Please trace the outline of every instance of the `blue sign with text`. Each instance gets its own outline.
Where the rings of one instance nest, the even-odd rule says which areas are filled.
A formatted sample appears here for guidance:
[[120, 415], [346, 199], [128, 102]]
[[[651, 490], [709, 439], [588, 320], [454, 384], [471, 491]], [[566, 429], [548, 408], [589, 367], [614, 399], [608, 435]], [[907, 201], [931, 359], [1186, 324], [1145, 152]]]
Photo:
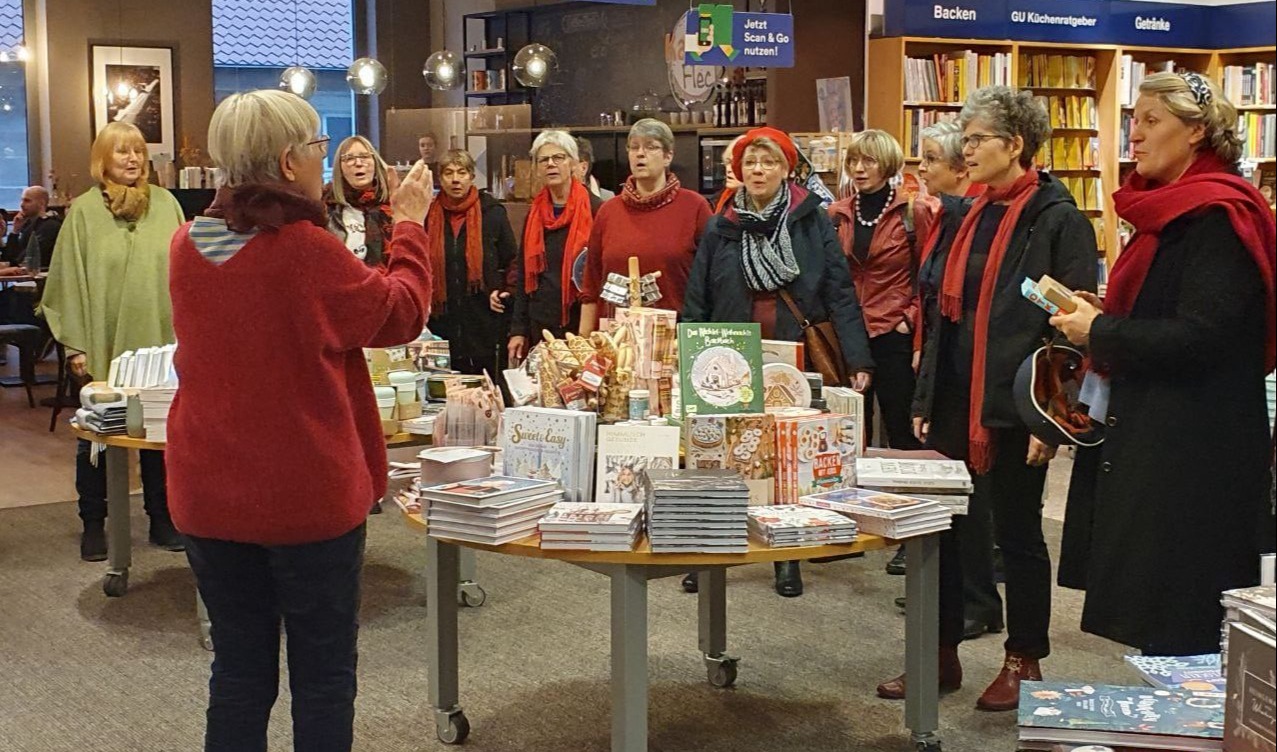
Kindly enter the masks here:
[[748, 67], [792, 67], [794, 63], [793, 15], [787, 14], [736, 12], [732, 5], [704, 3], [687, 14], [687, 24], [685, 30], [685, 64]]

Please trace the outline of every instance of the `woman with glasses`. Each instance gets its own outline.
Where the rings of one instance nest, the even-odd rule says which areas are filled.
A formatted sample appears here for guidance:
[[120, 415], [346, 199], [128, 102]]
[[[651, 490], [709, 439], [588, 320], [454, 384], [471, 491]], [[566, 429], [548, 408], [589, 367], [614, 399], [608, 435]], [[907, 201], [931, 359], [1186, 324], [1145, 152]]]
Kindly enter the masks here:
[[887, 447], [910, 450], [921, 446], [911, 431], [910, 410], [914, 387], [913, 330], [918, 304], [915, 292], [917, 264], [916, 236], [929, 219], [923, 203], [916, 204], [890, 183], [904, 165], [904, 154], [897, 140], [882, 130], [865, 130], [852, 136], [844, 164], [855, 189], [853, 196], [834, 203], [828, 209], [848, 263], [861, 306], [875, 367], [875, 385], [865, 393], [866, 435], [872, 432], [875, 395], [882, 408], [882, 419]]
[[356, 692], [358, 617], [368, 501], [385, 493], [387, 473], [386, 450], [363, 349], [404, 343], [422, 331], [430, 306], [429, 242], [421, 223], [430, 205], [430, 171], [419, 161], [391, 198], [393, 219], [398, 228], [384, 269], [369, 268], [326, 230], [327, 215], [321, 199], [327, 139], [316, 137], [320, 118], [305, 100], [278, 89], [231, 94], [213, 112], [208, 133], [209, 155], [228, 177], [211, 207], [172, 237], [170, 281], [181, 384], [169, 415], [168, 454], [174, 520], [187, 539], [187, 555], [211, 619], [214, 646], [204, 744], [206, 752], [267, 750], [268, 722], [278, 693], [281, 626], [286, 634], [294, 746], [312, 752], [347, 752], [352, 748]]
[[[111, 361], [126, 351], [175, 343], [168, 286], [170, 238], [185, 219], [177, 201], [167, 190], [149, 184], [149, 158], [143, 134], [132, 124], [117, 122], [106, 125], [90, 148], [90, 172], [96, 184], [72, 202], [56, 243], [40, 308], [56, 339], [67, 348], [69, 369], [77, 378], [106, 380]], [[83, 528], [79, 552], [84, 561], [101, 561], [108, 555], [104, 527], [107, 511], [106, 455], [93, 459], [90, 442], [80, 440], [76, 460], [76, 485]], [[171, 551], [182, 551], [182, 543], [171, 522], [166, 493], [164, 453], [143, 450], [140, 459], [144, 506], [150, 520], [149, 542]]]
[[631, 174], [623, 186], [619, 201], [609, 201], [599, 212], [589, 243], [582, 295], [581, 333], [588, 333], [596, 328], [599, 316], [609, 312], [599, 310], [601, 290], [610, 273], [629, 275], [628, 258], [637, 256], [641, 273], [662, 272], [656, 283], [662, 295], [656, 306], [682, 312], [689, 271], [711, 209], [705, 199], [695, 192], [684, 189], [670, 167], [674, 154], [674, 136], [668, 125], [648, 117], [634, 124], [627, 135], [627, 151]]
[[331, 184], [325, 188], [324, 201], [328, 208], [330, 230], [345, 243], [346, 247], [369, 266], [385, 266], [385, 250], [394, 225], [389, 200], [393, 186], [388, 175], [388, 167], [371, 143], [364, 137], [356, 135], [344, 139], [337, 148]]
[[[830, 321], [835, 325], [848, 373], [854, 374], [853, 386], [861, 392], [869, 387], [874, 365], [857, 297], [836, 233], [818, 197], [788, 179], [798, 160], [796, 147], [785, 132], [767, 127], [749, 130], [733, 147], [734, 170], [743, 183], [727, 207], [709, 221], [691, 271], [683, 314], [685, 322], [758, 322], [764, 338], [802, 342], [803, 334], [799, 321], [778, 293], [786, 290], [803, 316], [815, 323]], [[803, 587], [798, 562], [777, 562], [775, 570], [777, 593], [788, 598], [802, 595]]]
[[431, 267], [435, 271], [429, 329], [449, 342], [452, 367], [464, 373], [477, 374], [486, 372], [496, 380], [503, 367], [508, 334], [505, 302], [511, 293], [505, 289], [506, 273], [513, 263], [517, 247], [504, 206], [486, 191], [480, 192], [474, 185], [475, 161], [467, 151], [457, 149], [445, 152], [439, 160], [441, 192], [431, 206], [426, 225], [431, 242]]
[[[919, 425], [929, 445], [947, 456], [966, 460], [975, 483], [965, 524], [974, 524], [991, 513], [996, 541], [1003, 554], [1006, 576], [1007, 636], [1001, 671], [976, 702], [979, 709], [993, 711], [1017, 708], [1021, 680], [1041, 680], [1040, 660], [1050, 654], [1051, 566], [1042, 530], [1042, 507], [1047, 465], [1056, 450], [1030, 435], [1013, 402], [1012, 387], [1020, 363], [1053, 335], [1046, 313], [1021, 297], [1021, 281], [1049, 275], [1073, 290], [1095, 290], [1097, 253], [1094, 230], [1059, 179], [1034, 168], [1033, 157], [1052, 134], [1047, 113], [1030, 91], [990, 86], [971, 93], [961, 111], [963, 153], [971, 180], [987, 187], [965, 216], [947, 253], [939, 293], [940, 325], [928, 332], [927, 349], [936, 347], [936, 375], [922, 401], [932, 406]], [[954, 690], [962, 683], [956, 645], [961, 638], [950, 625], [942, 639], [939, 680], [942, 690]], [[961, 589], [961, 570], [972, 557], [964, 555], [941, 560], [942, 589]], [[961, 624], [961, 598], [941, 598], [941, 624]], [[879, 687], [882, 697], [902, 695], [905, 679], [900, 677]], [[992, 547], [983, 547], [980, 577], [992, 577]], [[963, 542], [984, 537], [963, 530]]]
[[544, 187], [534, 198], [524, 228], [521, 253], [515, 257], [515, 286], [508, 353], [511, 363], [518, 363], [542, 338], [542, 331], [547, 330], [559, 337], [580, 327], [582, 306], [573, 276], [573, 269], [589, 240], [601, 202], [575, 176], [579, 154], [576, 140], [565, 130], [546, 130], [537, 136], [530, 151], [538, 177]]

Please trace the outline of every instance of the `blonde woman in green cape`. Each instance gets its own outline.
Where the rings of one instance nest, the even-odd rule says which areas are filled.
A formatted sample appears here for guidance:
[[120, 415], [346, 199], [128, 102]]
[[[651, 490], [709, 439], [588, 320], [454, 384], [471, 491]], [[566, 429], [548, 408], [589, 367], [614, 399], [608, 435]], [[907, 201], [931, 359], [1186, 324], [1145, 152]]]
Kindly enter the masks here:
[[[78, 377], [106, 378], [111, 360], [125, 351], [174, 343], [172, 315], [168, 289], [169, 240], [185, 219], [179, 204], [167, 190], [149, 184], [148, 150], [141, 131], [129, 123], [111, 122], [99, 133], [91, 149], [91, 174], [96, 184], [72, 202], [53, 254], [40, 308], [54, 335], [68, 350], [68, 367]], [[96, 466], [90, 460], [90, 443], [81, 440], [77, 451], [76, 484], [84, 530], [81, 540], [81, 559], [98, 562], [106, 558], [105, 520], [106, 504], [105, 455], [99, 457]], [[162, 452], [142, 451], [141, 462], [145, 509], [150, 518], [150, 542], [172, 551], [182, 551], [182, 542], [169, 519]]]

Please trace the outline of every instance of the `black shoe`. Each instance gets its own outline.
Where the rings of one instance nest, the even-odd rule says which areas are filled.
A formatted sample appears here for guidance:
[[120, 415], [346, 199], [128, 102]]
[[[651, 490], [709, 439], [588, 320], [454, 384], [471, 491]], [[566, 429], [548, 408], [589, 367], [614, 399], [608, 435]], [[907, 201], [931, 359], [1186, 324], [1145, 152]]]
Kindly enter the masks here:
[[906, 575], [906, 555], [904, 546], [902, 544], [897, 550], [894, 556], [886, 565], [885, 569], [887, 574], [892, 575]]
[[99, 562], [107, 559], [107, 545], [103, 521], [85, 522], [80, 544], [80, 558], [87, 562]]
[[775, 572], [775, 589], [778, 595], [785, 597], [797, 597], [803, 595], [803, 586], [799, 562], [795, 561], [787, 561], [783, 562], [775, 562], [774, 566]]
[[381, 504], [379, 500], [373, 502], [370, 509], [369, 514], [382, 514], [383, 510]]
[[681, 582], [682, 589], [687, 593], [692, 594], [698, 593], [699, 582], [698, 573], [696, 572], [691, 572], [684, 577]]
[[166, 517], [152, 517], [150, 523], [149, 540], [151, 544], [171, 552], [181, 552], [185, 550], [184, 542], [170, 520]]
[[998, 633], [1002, 632], [1005, 626], [1002, 618], [1000, 616], [991, 620], [973, 619], [968, 618], [964, 620], [964, 628], [963, 639], [968, 640], [975, 639], [982, 636], [986, 633]]
[[902, 596], [894, 598], [894, 603], [899, 609], [904, 610], [906, 609], [906, 597]]

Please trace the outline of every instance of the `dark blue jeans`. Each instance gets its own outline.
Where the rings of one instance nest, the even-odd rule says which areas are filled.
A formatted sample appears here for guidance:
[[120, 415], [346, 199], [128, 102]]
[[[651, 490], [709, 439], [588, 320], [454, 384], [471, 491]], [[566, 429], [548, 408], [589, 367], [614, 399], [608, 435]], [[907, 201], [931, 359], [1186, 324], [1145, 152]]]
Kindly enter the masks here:
[[263, 546], [186, 536], [186, 552], [211, 620], [215, 654], [212, 666], [204, 752], [266, 752], [268, 719], [278, 693], [281, 620], [286, 634], [295, 751], [300, 752], [349, 752], [352, 746], [356, 679], [358, 618], [361, 573], [365, 543], [365, 526], [361, 525], [350, 532], [331, 540], [295, 546]]
[[[99, 453], [97, 467], [90, 462], [91, 445], [89, 441], [79, 439], [76, 460], [76, 487], [79, 499], [79, 515], [84, 522], [101, 522], [107, 518], [107, 488], [106, 471], [107, 463], [106, 452]], [[144, 509], [151, 518], [169, 519], [166, 491], [166, 475], [163, 451], [141, 450], [139, 454], [140, 472], [143, 488]]]

